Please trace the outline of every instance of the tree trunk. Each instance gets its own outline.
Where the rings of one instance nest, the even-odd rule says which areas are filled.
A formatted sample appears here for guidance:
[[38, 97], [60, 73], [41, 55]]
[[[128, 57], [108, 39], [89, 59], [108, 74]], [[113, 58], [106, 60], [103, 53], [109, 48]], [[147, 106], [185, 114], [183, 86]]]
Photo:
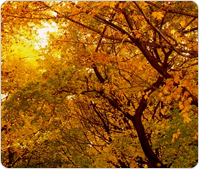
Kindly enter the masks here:
[[132, 121], [136, 130], [138, 134], [139, 139], [143, 150], [145, 154], [148, 159], [149, 163], [148, 162], [148, 167], [156, 168], [157, 167], [163, 167], [163, 165], [159, 159], [158, 159], [156, 154], [152, 151], [151, 145], [150, 145], [144, 129], [144, 127], [141, 121], [141, 117], [135, 115], [134, 117], [133, 115]]

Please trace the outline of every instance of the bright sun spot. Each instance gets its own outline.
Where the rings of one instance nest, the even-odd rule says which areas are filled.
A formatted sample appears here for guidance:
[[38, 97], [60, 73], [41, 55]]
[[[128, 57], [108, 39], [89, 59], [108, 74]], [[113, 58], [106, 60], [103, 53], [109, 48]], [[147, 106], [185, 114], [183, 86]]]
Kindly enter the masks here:
[[46, 22], [44, 23], [43, 24], [44, 28], [38, 29], [37, 32], [38, 35], [36, 39], [37, 40], [39, 41], [36, 43], [35, 44], [35, 49], [38, 49], [43, 48], [48, 45], [48, 32], [57, 32], [58, 30], [58, 28], [55, 22], [52, 22], [52, 24], [50, 24]]

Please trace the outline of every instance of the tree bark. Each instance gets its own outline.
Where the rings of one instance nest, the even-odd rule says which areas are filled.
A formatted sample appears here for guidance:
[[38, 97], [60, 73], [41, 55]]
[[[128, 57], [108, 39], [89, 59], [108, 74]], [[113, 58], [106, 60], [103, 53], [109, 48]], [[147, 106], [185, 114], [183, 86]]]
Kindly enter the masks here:
[[137, 132], [142, 148], [145, 154], [148, 159], [148, 167], [156, 168], [157, 167], [163, 167], [163, 165], [161, 161], [159, 160], [157, 156], [153, 151], [150, 144], [149, 143], [147, 136], [146, 138], [146, 134], [144, 128], [144, 127], [141, 121], [141, 117], [135, 115], [134, 117], [133, 115], [132, 121]]
[[[153, 151], [145, 132], [144, 127], [142, 123], [141, 117], [142, 117], [143, 112], [147, 106], [147, 101], [144, 97], [144, 95], [143, 95], [138, 107], [134, 116], [133, 116], [128, 113], [126, 115], [127, 118], [132, 121], [133, 124], [138, 135], [139, 140], [141, 144], [143, 150], [148, 160], [148, 167], [156, 168], [156, 167], [160, 168], [161, 167], [166, 167], [158, 158], [156, 154]], [[164, 78], [163, 77], [159, 77], [157, 81], [154, 84], [153, 82], [152, 88], [149, 88], [144, 91], [146, 92], [150, 90], [152, 90], [151, 91], [150, 95], [153, 91], [155, 91], [158, 86], [162, 84]]]

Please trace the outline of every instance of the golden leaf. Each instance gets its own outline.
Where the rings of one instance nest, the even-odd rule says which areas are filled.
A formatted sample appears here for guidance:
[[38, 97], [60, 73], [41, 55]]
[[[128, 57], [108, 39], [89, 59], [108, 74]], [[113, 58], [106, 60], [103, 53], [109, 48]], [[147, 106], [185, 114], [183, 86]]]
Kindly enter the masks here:
[[179, 102], [179, 107], [181, 111], [184, 107], [183, 103], [181, 102]]
[[175, 30], [171, 30], [171, 34], [175, 34], [176, 31]]
[[194, 137], [195, 140], [198, 140], [198, 133], [197, 131]]
[[173, 134], [172, 138], [172, 142], [176, 141], [175, 140], [175, 139], [179, 139], [178, 138], [181, 133], [179, 128], [176, 133]]
[[198, 45], [194, 45], [193, 48], [195, 51], [198, 51]]
[[164, 16], [163, 12], [161, 11], [157, 12], [153, 12], [152, 15], [153, 17], [159, 20], [161, 20]]
[[165, 109], [161, 109], [162, 116], [163, 115], [165, 115]]
[[153, 106], [149, 106], [148, 110], [149, 109], [151, 111], [153, 111]]
[[141, 34], [139, 33], [137, 33], [136, 36], [136, 38], [140, 38]]
[[166, 84], [169, 85], [173, 85], [174, 84], [174, 80], [171, 78], [170, 78], [166, 80]]
[[183, 113], [182, 117], [183, 115], [183, 121], [184, 123], [188, 123], [192, 120], [189, 118], [189, 114], [187, 113]]
[[149, 36], [153, 36], [153, 30], [148, 30], [148, 32]]
[[175, 73], [174, 76], [174, 82], [177, 83], [179, 82], [180, 78], [179, 73]]
[[117, 2], [115, 1], [111, 1], [110, 3], [110, 7], [113, 8], [114, 8]]
[[169, 92], [170, 87], [167, 85], [166, 84], [163, 88], [163, 92], [164, 94], [168, 94]]
[[190, 95], [188, 91], [185, 91], [184, 94], [185, 97], [188, 97]]
[[186, 24], [186, 22], [185, 21], [181, 21], [180, 24], [183, 28]]
[[189, 104], [190, 103], [191, 103], [193, 99], [190, 97], [188, 99]]
[[124, 55], [125, 55], [126, 50], [127, 49], [123, 47], [121, 50], [121, 54]]
[[160, 99], [163, 95], [163, 93], [159, 93], [158, 96]]
[[176, 41], [179, 43], [182, 42], [183, 38], [182, 37], [178, 37], [177, 39], [176, 37]]

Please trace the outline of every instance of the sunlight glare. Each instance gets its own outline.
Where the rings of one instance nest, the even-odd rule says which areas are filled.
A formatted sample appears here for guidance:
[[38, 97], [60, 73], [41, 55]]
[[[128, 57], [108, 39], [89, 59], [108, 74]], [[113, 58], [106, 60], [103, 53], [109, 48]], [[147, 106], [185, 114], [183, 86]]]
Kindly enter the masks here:
[[44, 27], [37, 30], [37, 33], [38, 35], [36, 39], [39, 42], [35, 43], [35, 49], [38, 49], [43, 48], [48, 45], [48, 33], [51, 32], [57, 32], [58, 30], [57, 24], [54, 22], [53, 22], [50, 24], [46, 22], [44, 23], [43, 24]]

